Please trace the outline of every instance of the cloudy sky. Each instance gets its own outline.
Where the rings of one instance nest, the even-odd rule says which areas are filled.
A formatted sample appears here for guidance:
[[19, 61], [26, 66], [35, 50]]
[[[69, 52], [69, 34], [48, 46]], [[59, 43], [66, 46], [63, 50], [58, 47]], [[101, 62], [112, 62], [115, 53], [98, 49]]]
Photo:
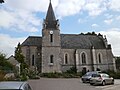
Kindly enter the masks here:
[[[116, 56], [120, 56], [120, 29], [120, 0], [51, 0], [54, 10], [56, 16], [60, 21], [60, 27], [61, 33], [77, 34], [82, 33], [80, 32], [85, 33], [95, 31], [96, 33], [100, 33], [107, 36], [108, 42], [108, 43], [112, 45], [113, 54]], [[28, 36], [41, 36], [42, 24], [44, 18], [45, 18], [49, 3], [49, 0], [4, 0], [5, 2], [4, 4], [0, 4], [0, 52], [4, 53], [9, 56], [14, 53], [15, 47], [17, 46], [18, 42], [22, 43]]]

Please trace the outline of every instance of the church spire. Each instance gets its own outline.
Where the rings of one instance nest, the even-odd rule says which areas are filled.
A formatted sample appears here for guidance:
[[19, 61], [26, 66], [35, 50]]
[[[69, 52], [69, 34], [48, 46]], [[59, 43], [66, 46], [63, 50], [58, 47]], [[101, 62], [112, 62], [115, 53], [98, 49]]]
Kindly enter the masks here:
[[47, 13], [46, 18], [47, 21], [51, 21], [56, 20], [55, 16], [51, 2], [51, 0], [50, 1]]
[[50, 0], [49, 7], [48, 8], [46, 17], [43, 23], [43, 29], [50, 29], [48, 30], [52, 29], [55, 30], [59, 28], [59, 24], [58, 20], [56, 20], [55, 16], [52, 5], [51, 0]]

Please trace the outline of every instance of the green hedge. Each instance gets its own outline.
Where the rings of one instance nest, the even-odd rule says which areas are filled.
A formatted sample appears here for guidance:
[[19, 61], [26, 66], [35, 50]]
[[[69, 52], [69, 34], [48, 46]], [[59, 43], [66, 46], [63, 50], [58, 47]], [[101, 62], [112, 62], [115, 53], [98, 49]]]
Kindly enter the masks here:
[[115, 72], [113, 71], [107, 70], [109, 71], [103, 71], [108, 74], [115, 79], [120, 79], [120, 71]]
[[40, 76], [41, 77], [54, 78], [78, 78], [82, 75], [79, 75], [82, 73], [76, 73], [78, 74], [74, 73], [75, 74], [71, 73], [63, 72], [64, 73], [60, 73], [54, 72], [56, 73], [50, 72], [52, 73], [41, 73]]

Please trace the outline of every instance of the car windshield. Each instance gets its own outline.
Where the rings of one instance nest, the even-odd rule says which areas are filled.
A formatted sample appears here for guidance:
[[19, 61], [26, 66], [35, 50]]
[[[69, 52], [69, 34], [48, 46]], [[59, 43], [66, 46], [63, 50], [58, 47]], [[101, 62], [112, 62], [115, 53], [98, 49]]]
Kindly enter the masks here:
[[92, 75], [97, 73], [94, 72], [88, 72], [84, 75], [87, 76], [92, 76]]

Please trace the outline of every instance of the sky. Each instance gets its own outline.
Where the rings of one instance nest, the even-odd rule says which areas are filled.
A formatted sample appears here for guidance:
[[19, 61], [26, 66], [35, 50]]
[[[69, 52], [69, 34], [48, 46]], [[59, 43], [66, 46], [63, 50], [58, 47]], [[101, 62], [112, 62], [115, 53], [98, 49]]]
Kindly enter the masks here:
[[[107, 37], [108, 43], [109, 44], [111, 44], [114, 57], [115, 56], [120, 56], [120, 7], [120, 0], [51, 0], [55, 15], [58, 20], [59, 18], [60, 28], [60, 32], [63, 34], [77, 34], [90, 32], [101, 33], [102, 35]], [[43, 36], [41, 35], [42, 29], [42, 23], [46, 16], [46, 14], [50, 0], [3, 0], [6, 2], [2, 4], [0, 4], [0, 52], [5, 54], [9, 57], [10, 55], [14, 55], [15, 48], [19, 42], [21, 43], [29, 36]]]

